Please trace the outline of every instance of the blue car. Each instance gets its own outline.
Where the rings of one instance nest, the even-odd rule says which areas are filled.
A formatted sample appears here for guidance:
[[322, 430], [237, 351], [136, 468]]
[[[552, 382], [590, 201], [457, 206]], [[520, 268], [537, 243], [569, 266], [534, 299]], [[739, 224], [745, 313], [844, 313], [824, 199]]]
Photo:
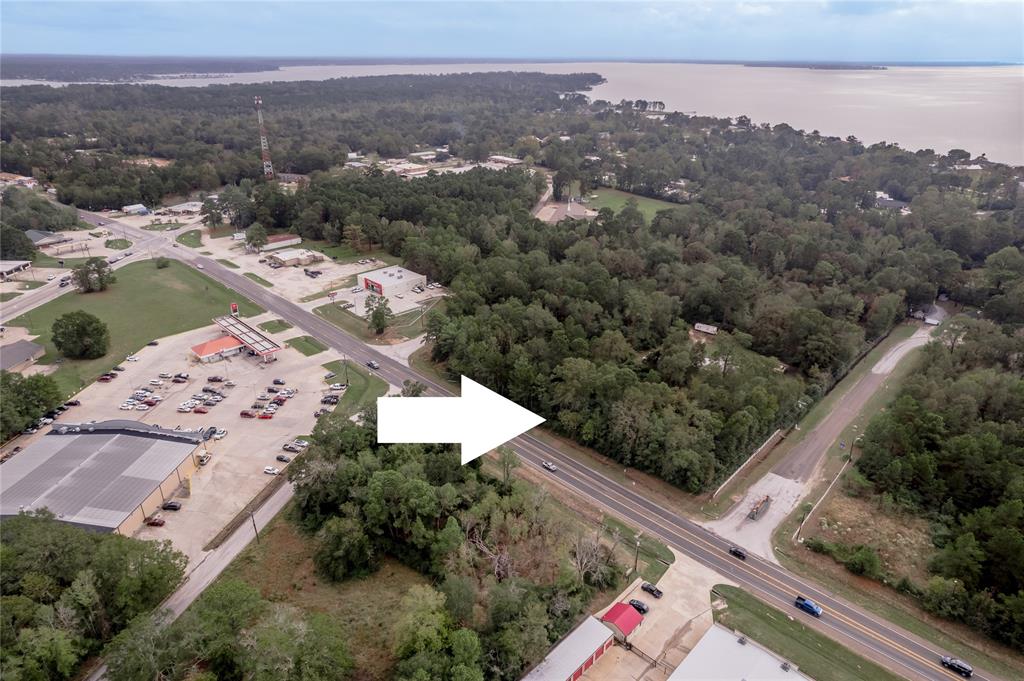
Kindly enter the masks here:
[[794, 603], [796, 607], [816, 617], [820, 618], [823, 612], [822, 608], [811, 600], [807, 599], [802, 596], [797, 596]]

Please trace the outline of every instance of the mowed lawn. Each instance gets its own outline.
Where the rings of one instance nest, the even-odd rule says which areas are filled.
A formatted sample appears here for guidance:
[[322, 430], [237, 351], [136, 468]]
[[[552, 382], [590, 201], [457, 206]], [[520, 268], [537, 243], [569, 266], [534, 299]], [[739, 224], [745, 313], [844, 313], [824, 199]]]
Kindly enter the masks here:
[[258, 589], [264, 598], [276, 603], [287, 603], [305, 612], [321, 612], [344, 624], [346, 633], [345, 644], [358, 669], [352, 678], [361, 681], [387, 681], [393, 678], [394, 659], [392, 650], [393, 630], [402, 598], [412, 586], [429, 584], [426, 578], [390, 557], [385, 557], [377, 571], [364, 578], [333, 583], [318, 574], [312, 561], [317, 541], [302, 534], [290, 520], [290, 508], [286, 507], [260, 532], [260, 543], [252, 542], [228, 567], [219, 579], [240, 579]]
[[367, 319], [340, 308], [335, 302], [319, 306], [313, 309], [314, 313], [352, 335], [370, 344], [388, 344], [393, 341], [401, 341], [417, 337], [426, 331], [427, 317], [432, 310], [443, 311], [444, 300], [437, 300], [430, 309], [424, 311], [422, 307], [404, 312], [395, 316], [383, 334], [377, 335], [369, 328]]
[[237, 302], [242, 316], [251, 316], [263, 313], [261, 308], [198, 271], [173, 260], [165, 269], [157, 269], [153, 260], [130, 264], [116, 271], [117, 281], [107, 291], [85, 294], [70, 292], [11, 321], [9, 326], [26, 326], [46, 348], [46, 354], [39, 362], [46, 364], [57, 362], [58, 354], [51, 340], [51, 327], [56, 318], [68, 312], [83, 310], [97, 316], [106, 323], [110, 331], [110, 349], [104, 357], [93, 360], [64, 360], [54, 375], [65, 395], [72, 395], [152, 340], [209, 325], [213, 317], [229, 313], [230, 302]]
[[306, 356], [314, 355], [324, 351], [328, 348], [322, 342], [311, 336], [299, 336], [286, 341], [288, 345]]
[[595, 211], [607, 207], [618, 213], [625, 205], [631, 197], [637, 201], [638, 207], [649, 223], [658, 211], [678, 207], [679, 204], [668, 202], [632, 194], [618, 190], [606, 188], [600, 188], [591, 193], [598, 195], [596, 199], [591, 198], [585, 206]]
[[[386, 395], [389, 387], [386, 382], [376, 376], [372, 375], [363, 368], [351, 362], [348, 362], [347, 378], [348, 386], [335, 410], [349, 415], [353, 415], [372, 403], [378, 398]], [[324, 382], [330, 383], [344, 383], [346, 379], [345, 360], [336, 360], [322, 365], [327, 370], [336, 373], [335, 377]]]
[[200, 229], [193, 229], [182, 233], [176, 237], [176, 241], [181, 244], [193, 248], [200, 248], [202, 245], [202, 234]]
[[741, 589], [717, 584], [714, 589], [724, 597], [728, 605], [726, 609], [714, 612], [716, 621], [746, 636], [798, 666], [800, 671], [815, 679], [838, 681], [896, 681], [901, 678], [855, 653], [841, 644], [812, 630], [793, 617], [763, 603]]

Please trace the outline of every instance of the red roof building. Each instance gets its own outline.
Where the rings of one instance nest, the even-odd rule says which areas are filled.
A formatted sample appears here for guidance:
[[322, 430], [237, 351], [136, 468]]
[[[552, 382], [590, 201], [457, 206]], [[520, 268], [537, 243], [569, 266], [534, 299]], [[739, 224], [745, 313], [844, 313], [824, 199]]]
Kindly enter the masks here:
[[219, 338], [202, 343], [192, 347], [191, 350], [201, 362], [208, 362], [215, 361], [227, 356], [238, 354], [244, 346], [241, 341], [230, 335], [226, 335]]
[[643, 617], [637, 610], [627, 603], [620, 602], [611, 606], [601, 619], [601, 621], [611, 628], [616, 637], [624, 641], [643, 623]]

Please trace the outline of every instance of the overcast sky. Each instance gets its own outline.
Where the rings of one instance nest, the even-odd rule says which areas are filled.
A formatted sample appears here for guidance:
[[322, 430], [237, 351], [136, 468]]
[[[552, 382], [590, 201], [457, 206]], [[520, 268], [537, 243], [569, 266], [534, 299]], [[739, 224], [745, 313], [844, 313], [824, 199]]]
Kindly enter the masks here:
[[0, 48], [5, 53], [140, 55], [348, 57], [364, 58], [649, 59], [945, 61], [1024, 61], [1024, 4], [1018, 0], [858, 1], [734, 2], [730, 1], [654, 2], [431, 2], [146, 2], [52, 2], [45, 0], [0, 0]]

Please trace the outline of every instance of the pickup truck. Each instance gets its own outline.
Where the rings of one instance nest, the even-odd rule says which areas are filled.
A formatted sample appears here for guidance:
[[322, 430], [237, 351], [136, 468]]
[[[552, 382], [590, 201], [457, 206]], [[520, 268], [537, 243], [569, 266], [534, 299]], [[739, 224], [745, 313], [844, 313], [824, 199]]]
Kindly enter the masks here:
[[802, 596], [797, 596], [794, 603], [796, 607], [814, 616], [820, 618], [823, 612], [822, 608], [809, 599]]

